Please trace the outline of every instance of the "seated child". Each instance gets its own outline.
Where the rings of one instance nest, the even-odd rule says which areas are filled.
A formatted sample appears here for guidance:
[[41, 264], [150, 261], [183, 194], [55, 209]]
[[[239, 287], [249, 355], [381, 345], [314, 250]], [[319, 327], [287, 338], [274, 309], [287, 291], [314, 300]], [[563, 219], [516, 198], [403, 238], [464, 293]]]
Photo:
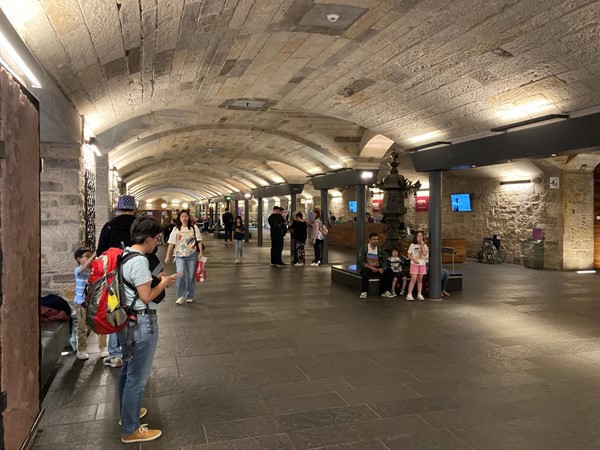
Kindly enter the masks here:
[[395, 288], [399, 278], [401, 278], [402, 282], [400, 293], [401, 297], [403, 295], [407, 284], [407, 278], [403, 271], [403, 258], [400, 254], [398, 247], [393, 247], [391, 252], [391, 256], [389, 259], [390, 266], [392, 270], [393, 274], [393, 278], [391, 292], [394, 297], [396, 296], [396, 292]]

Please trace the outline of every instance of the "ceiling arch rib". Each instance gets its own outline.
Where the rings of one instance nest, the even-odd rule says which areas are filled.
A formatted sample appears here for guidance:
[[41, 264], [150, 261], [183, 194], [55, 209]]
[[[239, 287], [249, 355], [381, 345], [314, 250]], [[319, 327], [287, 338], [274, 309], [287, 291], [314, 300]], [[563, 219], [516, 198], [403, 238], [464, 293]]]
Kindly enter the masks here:
[[223, 162], [219, 164], [208, 164], [196, 163], [189, 165], [180, 164], [174, 165], [169, 165], [163, 161], [159, 161], [147, 166], [138, 168], [129, 172], [124, 171], [122, 176], [128, 186], [133, 186], [142, 181], [148, 179], [155, 181], [163, 179], [195, 179], [205, 183], [207, 179], [216, 180], [219, 186], [224, 180], [232, 179], [237, 180], [236, 183], [230, 183], [239, 190], [249, 190], [258, 187], [267, 186], [270, 184], [268, 180], [248, 170], [232, 165], [228, 165]]
[[133, 139], [120, 145], [110, 153], [111, 164], [118, 168], [127, 164], [134, 155], [142, 155], [147, 153], [152, 146], [160, 146], [161, 142], [174, 142], [185, 143], [194, 136], [198, 136], [200, 142], [204, 141], [203, 145], [211, 145], [210, 138], [214, 147], [221, 145], [228, 147], [227, 142], [229, 137], [239, 135], [262, 142], [271, 147], [277, 146], [285, 150], [290, 149], [301, 149], [305, 156], [309, 158], [313, 164], [320, 166], [322, 170], [334, 170], [346, 167], [351, 159], [351, 155], [341, 158], [333, 154], [329, 150], [316, 143], [297, 135], [277, 129], [262, 128], [250, 125], [224, 124], [201, 124], [182, 128], [171, 129], [146, 136], [140, 139]]
[[151, 198], [155, 194], [161, 197], [168, 197], [174, 194], [185, 196], [187, 200], [197, 201], [212, 197], [214, 195], [210, 194], [209, 196], [201, 195], [197, 192], [192, 190], [179, 187], [167, 186], [156, 186], [137, 191], [131, 191], [129, 192], [137, 197], [135, 198], [142, 199]]
[[149, 175], [142, 178], [135, 183], [128, 184], [128, 188], [132, 191], [136, 191], [139, 189], [143, 189], [149, 186], [165, 185], [174, 186], [181, 186], [198, 191], [208, 191], [212, 194], [219, 195], [234, 192], [240, 191], [232, 185], [228, 184], [217, 178], [207, 177], [202, 177], [197, 179], [187, 179], [180, 177], [162, 177], [159, 182], [156, 176], [151, 176]]

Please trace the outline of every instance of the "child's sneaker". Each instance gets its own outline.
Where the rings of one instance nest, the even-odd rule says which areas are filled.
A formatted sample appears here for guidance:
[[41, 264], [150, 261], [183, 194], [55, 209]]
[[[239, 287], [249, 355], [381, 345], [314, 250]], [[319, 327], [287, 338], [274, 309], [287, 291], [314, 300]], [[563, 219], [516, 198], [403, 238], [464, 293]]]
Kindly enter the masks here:
[[81, 360], [85, 360], [89, 359], [89, 355], [87, 352], [83, 351], [78, 351], [76, 355], [77, 359]]
[[418, 294], [417, 299], [417, 300], [422, 301], [426, 300], [425, 299], [421, 294]]
[[401, 290], [400, 290], [399, 294], [400, 296], [404, 296], [404, 292], [405, 293], [403, 289]]
[[176, 304], [180, 305], [185, 303], [185, 297], [180, 297], [176, 300]]
[[361, 292], [360, 296], [358, 297], [361, 299], [366, 299], [368, 294], [367, 292]]
[[406, 300], [409, 301], [413, 301], [415, 300], [411, 294], [409, 294], [406, 296]]
[[113, 368], [117, 368], [122, 366], [122, 359], [117, 356], [113, 356], [115, 357], [110, 357], [104, 358], [103, 363], [104, 365], [109, 366]]
[[381, 296], [384, 297], [391, 298], [395, 296], [389, 291], [386, 291], [382, 293]]
[[187, 303], [191, 303], [194, 302], [194, 299], [192, 299], [188, 298], [186, 301]]

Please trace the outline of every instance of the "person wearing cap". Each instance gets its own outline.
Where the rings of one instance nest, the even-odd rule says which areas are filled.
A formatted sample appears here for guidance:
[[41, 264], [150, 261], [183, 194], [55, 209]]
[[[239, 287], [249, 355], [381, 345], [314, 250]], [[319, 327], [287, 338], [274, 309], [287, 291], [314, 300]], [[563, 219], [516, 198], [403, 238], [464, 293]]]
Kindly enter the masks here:
[[[130, 230], [133, 223], [136, 218], [134, 213], [137, 208], [135, 197], [130, 195], [120, 195], [118, 199], [116, 210], [116, 216], [104, 225], [100, 233], [98, 245], [96, 251], [96, 255], [99, 256], [109, 248], [114, 247], [123, 249], [131, 245], [131, 239]], [[114, 368], [121, 367], [122, 363], [122, 357], [121, 350], [117, 343], [116, 334], [110, 334], [108, 340], [108, 352], [101, 352], [100, 356], [104, 357], [103, 364]]]

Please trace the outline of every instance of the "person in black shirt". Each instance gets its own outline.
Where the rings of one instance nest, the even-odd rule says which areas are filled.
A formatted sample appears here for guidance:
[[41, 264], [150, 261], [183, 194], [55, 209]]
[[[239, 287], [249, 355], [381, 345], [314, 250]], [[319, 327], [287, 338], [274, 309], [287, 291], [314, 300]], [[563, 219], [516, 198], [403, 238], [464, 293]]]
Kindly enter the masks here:
[[232, 242], [232, 235], [234, 223], [234, 218], [232, 213], [227, 209], [226, 207], [225, 212], [222, 216], [222, 220], [224, 225], [225, 231], [225, 245], [227, 242], [228, 237], [230, 242], [231, 240]]
[[286, 224], [282, 214], [283, 209], [278, 206], [274, 206], [271, 214], [268, 218], [268, 222], [270, 226], [271, 248], [271, 266], [286, 266], [282, 259], [282, 254], [284, 243], [284, 237], [286, 233]]
[[305, 243], [307, 239], [307, 228], [308, 226], [301, 212], [299, 212], [295, 215], [295, 219], [291, 224], [290, 228], [294, 241], [295, 259], [296, 261], [295, 266], [305, 266]]

